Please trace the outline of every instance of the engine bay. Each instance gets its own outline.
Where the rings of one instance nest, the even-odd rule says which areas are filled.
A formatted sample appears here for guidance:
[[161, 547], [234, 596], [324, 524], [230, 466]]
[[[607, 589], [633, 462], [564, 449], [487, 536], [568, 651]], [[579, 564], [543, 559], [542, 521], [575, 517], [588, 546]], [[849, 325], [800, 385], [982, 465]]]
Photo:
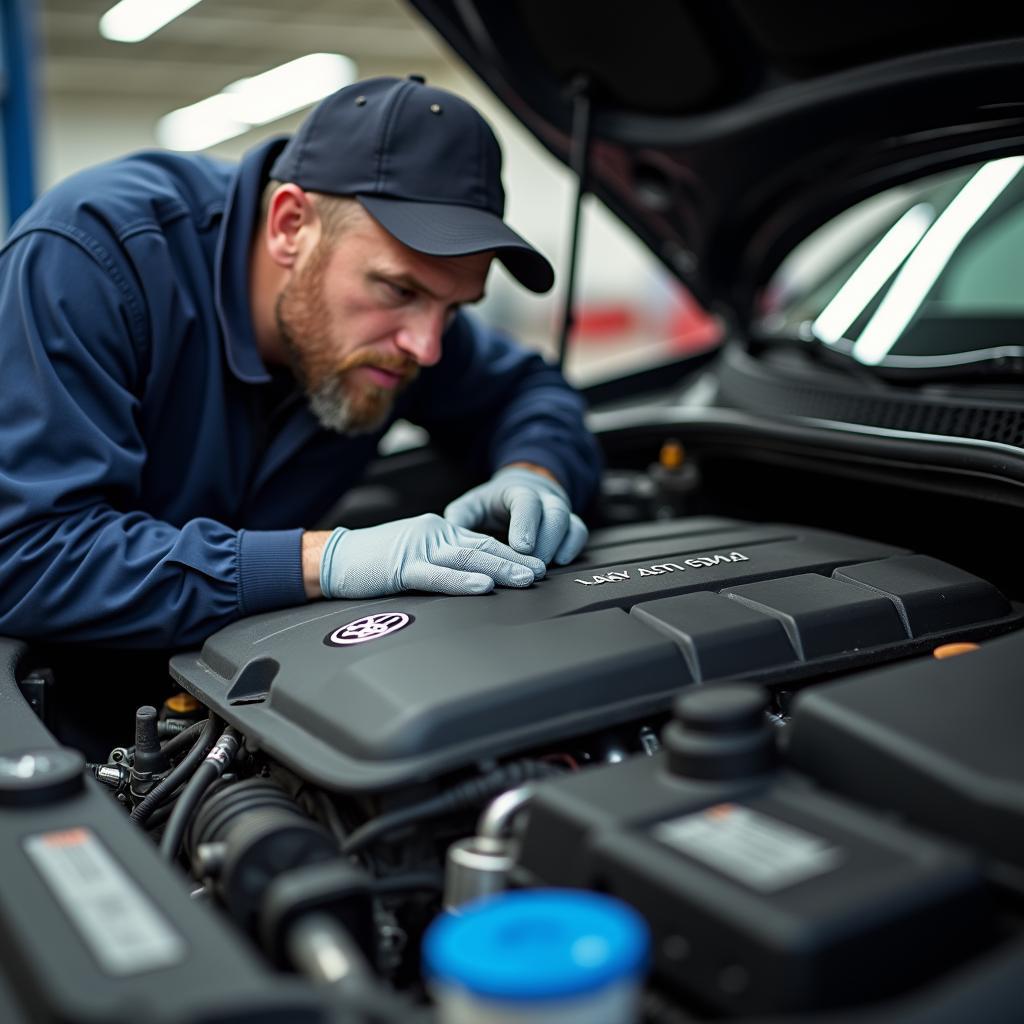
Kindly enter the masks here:
[[1004, 1009], [1007, 987], [1024, 961], [1018, 906], [1024, 866], [1019, 827], [1023, 777], [1017, 746], [1022, 608], [985, 579], [930, 554], [817, 527], [698, 514], [625, 522], [595, 530], [583, 555], [524, 590], [503, 590], [475, 599], [409, 593], [381, 600], [323, 602], [239, 621], [170, 660], [171, 691], [162, 704], [137, 708], [134, 737], [88, 765], [43, 726], [42, 704], [59, 688], [21, 645], [4, 645], [0, 839], [9, 851], [8, 884], [0, 889], [0, 934], [28, 1019], [94, 1022], [114, 1020], [131, 1003], [155, 1021], [438, 1021], [424, 938], [435, 924], [505, 893], [601, 893], [640, 913], [651, 949], [635, 1019], [656, 1024], [690, 1020], [923, 1020], [939, 1004]]

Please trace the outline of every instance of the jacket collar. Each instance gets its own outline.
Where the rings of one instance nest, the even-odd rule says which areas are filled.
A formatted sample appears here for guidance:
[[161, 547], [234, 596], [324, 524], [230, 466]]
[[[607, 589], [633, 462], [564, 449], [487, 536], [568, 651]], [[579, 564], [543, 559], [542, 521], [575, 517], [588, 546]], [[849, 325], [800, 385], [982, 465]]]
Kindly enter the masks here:
[[223, 335], [227, 362], [234, 375], [243, 382], [255, 384], [270, 382], [271, 378], [258, 352], [252, 321], [249, 291], [249, 265], [252, 237], [258, 220], [260, 197], [273, 162], [286, 143], [287, 138], [277, 137], [250, 149], [239, 164], [229, 191], [215, 256], [215, 304]]

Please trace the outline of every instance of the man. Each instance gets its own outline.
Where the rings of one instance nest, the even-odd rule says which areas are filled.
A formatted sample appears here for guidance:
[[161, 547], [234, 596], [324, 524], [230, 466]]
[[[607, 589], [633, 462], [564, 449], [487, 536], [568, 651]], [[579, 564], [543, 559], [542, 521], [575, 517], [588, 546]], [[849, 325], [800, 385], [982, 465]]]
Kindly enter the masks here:
[[[0, 255], [0, 380], [0, 634], [128, 648], [161, 648], [194, 644], [232, 619], [321, 597], [365, 598], [412, 589], [464, 595], [533, 584], [551, 561], [569, 562], [585, 543], [586, 529], [575, 514], [592, 495], [598, 472], [597, 449], [582, 424], [580, 399], [551, 367], [460, 311], [481, 297], [494, 257], [526, 287], [539, 293], [554, 282], [548, 261], [504, 224], [499, 149], [482, 117], [460, 98], [413, 79], [373, 79], [339, 91], [318, 105], [292, 139], [259, 145], [234, 169], [203, 157], [144, 152], [76, 175], [49, 192], [15, 225]], [[386, 427], [400, 416], [425, 426], [439, 445], [455, 450], [488, 481], [435, 515], [360, 530], [305, 531], [363, 471]], [[508, 528], [509, 545], [476, 531]]]

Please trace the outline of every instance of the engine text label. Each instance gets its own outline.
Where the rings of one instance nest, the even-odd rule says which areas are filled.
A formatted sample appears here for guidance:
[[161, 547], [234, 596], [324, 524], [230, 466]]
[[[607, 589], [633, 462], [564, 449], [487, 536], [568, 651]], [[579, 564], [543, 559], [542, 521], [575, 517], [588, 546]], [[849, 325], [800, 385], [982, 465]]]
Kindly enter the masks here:
[[23, 848], [44, 882], [104, 971], [112, 976], [125, 977], [173, 966], [185, 960], [189, 946], [138, 883], [91, 830], [83, 826], [32, 835], [23, 840]]
[[682, 564], [674, 562], [660, 563], [648, 566], [638, 567], [631, 570], [621, 570], [611, 571], [601, 575], [595, 575], [588, 579], [576, 578], [574, 582], [586, 586], [627, 581], [631, 578], [631, 571], [638, 577], [644, 577], [661, 575], [666, 573], [685, 572], [687, 568], [694, 569], [714, 567], [718, 565], [748, 561], [750, 556], [734, 551], [734, 552], [695, 557], [682, 560]]

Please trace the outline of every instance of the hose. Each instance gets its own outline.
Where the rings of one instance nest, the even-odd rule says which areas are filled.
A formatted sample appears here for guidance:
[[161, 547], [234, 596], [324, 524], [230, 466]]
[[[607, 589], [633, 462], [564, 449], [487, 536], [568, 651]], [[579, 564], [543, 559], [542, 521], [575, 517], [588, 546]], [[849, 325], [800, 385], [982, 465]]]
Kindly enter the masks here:
[[158, 733], [158, 737], [162, 740], [166, 740], [173, 737], [190, 728], [192, 724], [202, 724], [200, 723], [191, 723], [186, 719], [174, 717], [160, 720], [157, 725]]
[[172, 803], [167, 803], [158, 807], [149, 815], [144, 824], [145, 828], [150, 831], [157, 829], [167, 821], [173, 809]]
[[[171, 793], [191, 776], [212, 745], [214, 736], [220, 721], [212, 713], [203, 725], [203, 729], [199, 739], [182, 761], [131, 810], [130, 819], [139, 824], [143, 824], [154, 810], [169, 797]], [[171, 741], [173, 743], [190, 731], [187, 730]]]
[[562, 769], [553, 764], [537, 761], [522, 761], [503, 765], [485, 775], [465, 781], [429, 799], [379, 816], [356, 829], [342, 845], [342, 853], [348, 855], [356, 852], [403, 826], [425, 819], [436, 817], [471, 808], [487, 802], [504, 791], [518, 787], [527, 782], [550, 777], [562, 773]]
[[187, 726], [176, 733], [162, 746], [162, 752], [172, 759], [194, 742], [202, 732], [207, 721], [198, 721]]
[[382, 897], [421, 891], [428, 891], [441, 892], [444, 887], [443, 875], [439, 872], [429, 872], [425, 871], [371, 878], [370, 888], [375, 896]]
[[223, 733], [186, 785], [175, 804], [161, 839], [160, 852], [163, 857], [172, 862], [177, 859], [188, 821], [209, 787], [221, 777], [232, 762], [239, 749], [239, 734], [229, 726]]
[[[169, 741], [162, 744], [161, 751], [169, 757], [175, 756], [181, 748], [193, 740], [205, 724], [205, 720], [191, 723], [180, 719], [161, 720], [157, 724], [158, 736], [161, 741]], [[127, 753], [127, 760], [129, 764], [133, 761], [136, 749], [134, 744], [124, 749]], [[174, 742], [184, 733], [188, 733], [187, 738]]]

